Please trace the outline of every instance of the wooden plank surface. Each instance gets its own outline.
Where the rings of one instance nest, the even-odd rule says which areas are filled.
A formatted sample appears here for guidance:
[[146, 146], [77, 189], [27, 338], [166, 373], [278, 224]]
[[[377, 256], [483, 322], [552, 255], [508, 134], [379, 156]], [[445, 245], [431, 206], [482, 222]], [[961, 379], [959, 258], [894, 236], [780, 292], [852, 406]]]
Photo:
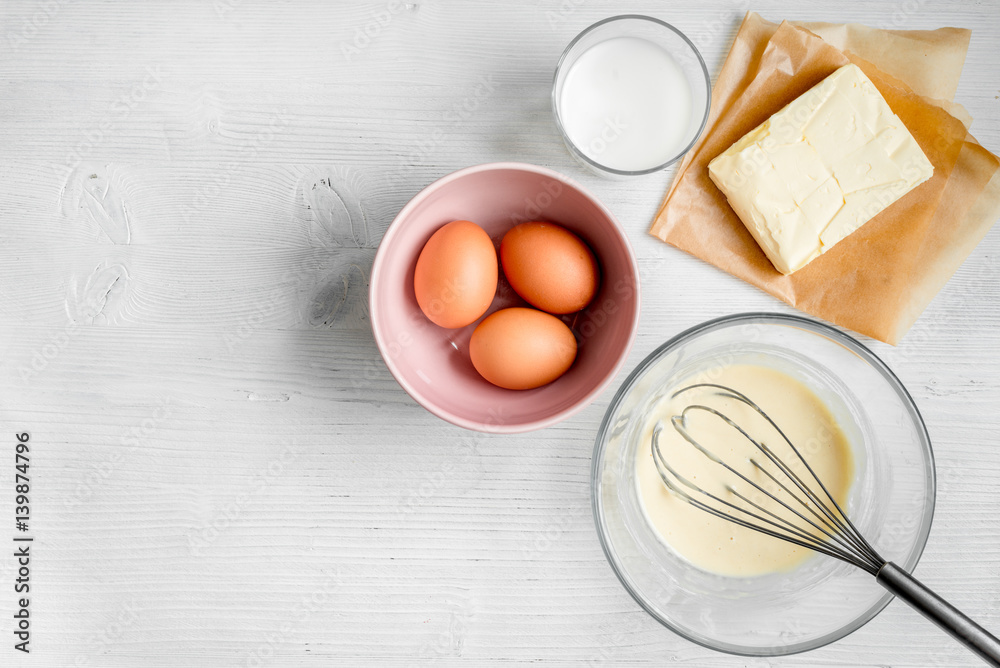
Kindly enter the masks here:
[[[722, 655], [684, 641], [647, 616], [620, 586], [601, 552], [590, 511], [590, 455], [611, 391], [562, 424], [529, 435], [485, 435], [450, 426], [419, 407], [396, 383], [380, 359], [368, 325], [367, 278], [378, 243], [396, 212], [425, 185], [458, 167], [499, 160], [529, 161], [567, 173], [596, 193], [621, 220], [640, 260], [644, 311], [626, 371], [667, 338], [708, 318], [746, 310], [792, 311], [771, 298], [645, 234], [673, 171], [624, 182], [591, 177], [572, 160], [557, 137], [548, 98], [554, 64], [569, 39], [595, 20], [626, 11], [657, 16], [688, 32], [716, 74], [747, 8], [766, 16], [920, 29], [951, 25], [974, 29], [956, 99], [974, 116], [973, 132], [985, 147], [1000, 152], [1000, 4], [913, 0], [894, 2], [635, 2], [626, 8], [607, 1], [262, 2], [243, 0], [122, 3], [39, 0], [0, 5], [0, 247], [1, 461], [12, 460], [16, 433], [30, 432], [32, 451], [31, 655], [13, 651], [15, 557], [5, 546], [0, 556], [0, 666], [398, 666], [411, 665], [972, 666], [972, 656], [898, 602], [841, 642], [804, 655], [764, 660]], [[868, 340], [913, 393], [935, 444], [939, 489], [935, 523], [917, 575], [987, 626], [1000, 630], [1000, 231], [993, 229], [896, 348]], [[12, 461], [0, 474], [0, 519], [13, 517]]]

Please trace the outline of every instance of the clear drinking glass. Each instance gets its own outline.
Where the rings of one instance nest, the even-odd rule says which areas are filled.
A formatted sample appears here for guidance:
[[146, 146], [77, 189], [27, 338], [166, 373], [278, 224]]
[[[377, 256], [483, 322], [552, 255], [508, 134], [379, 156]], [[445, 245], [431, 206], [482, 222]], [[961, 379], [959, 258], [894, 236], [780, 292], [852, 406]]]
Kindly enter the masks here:
[[[659, 171], [674, 163], [692, 147], [706, 125], [710, 108], [711, 86], [710, 76], [702, 56], [692, 42], [675, 27], [658, 19], [640, 15], [622, 15], [605, 19], [592, 25], [579, 34], [565, 49], [556, 67], [551, 97], [556, 124], [571, 154], [592, 171], [605, 176], [622, 177], [641, 175]], [[691, 106], [689, 120], [681, 131], [682, 138], [677, 145], [678, 150], [658, 164], [634, 170], [611, 167], [592, 157], [576, 143], [567, 131], [562, 96], [567, 76], [582, 55], [599, 43], [618, 37], [640, 38], [662, 48], [679, 67], [689, 87]]]

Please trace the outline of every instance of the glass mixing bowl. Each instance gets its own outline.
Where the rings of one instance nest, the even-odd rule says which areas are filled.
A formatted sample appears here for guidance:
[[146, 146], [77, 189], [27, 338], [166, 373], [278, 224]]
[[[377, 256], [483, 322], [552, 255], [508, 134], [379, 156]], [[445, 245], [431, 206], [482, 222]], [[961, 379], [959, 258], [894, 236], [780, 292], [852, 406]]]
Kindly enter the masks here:
[[630, 594], [653, 617], [677, 633], [701, 645], [734, 654], [764, 656], [788, 654], [814, 649], [843, 637], [873, 618], [892, 598], [869, 574], [837, 560], [816, 554], [794, 570], [747, 578], [722, 576], [699, 569], [673, 552], [647, 523], [638, 494], [634, 465], [637, 449], [650, 447], [639, 437], [654, 405], [681, 380], [721, 364], [746, 363], [775, 367], [805, 384], [827, 405], [851, 443], [856, 468], [845, 512], [884, 558], [911, 572], [921, 555], [931, 526], [935, 494], [934, 462], [927, 431], [912, 398], [888, 367], [864, 346], [832, 327], [798, 316], [752, 313], [719, 318], [685, 331], [655, 350], [632, 372], [612, 400], [598, 433], [592, 464], [592, 501], [599, 537], [611, 567]]

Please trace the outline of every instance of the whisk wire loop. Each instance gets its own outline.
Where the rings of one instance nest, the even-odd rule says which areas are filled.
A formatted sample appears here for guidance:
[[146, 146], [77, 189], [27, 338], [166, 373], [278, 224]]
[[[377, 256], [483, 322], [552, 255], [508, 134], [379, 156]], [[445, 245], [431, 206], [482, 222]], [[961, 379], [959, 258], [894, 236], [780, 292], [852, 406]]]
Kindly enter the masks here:
[[[670, 419], [674, 429], [690, 444], [710, 460], [799, 519], [804, 525], [799, 527], [795, 522], [770, 511], [729, 485], [726, 490], [763, 515], [709, 493], [685, 478], [669, 465], [659, 448], [659, 431], [654, 431], [653, 448], [654, 462], [665, 485], [677, 492], [677, 485], [672, 484], [667, 472], [688, 488], [733, 512], [727, 512], [701, 502], [694, 505], [723, 519], [756, 531], [787, 540], [797, 545], [827, 554], [875, 574], [883, 562], [853, 527], [842, 510], [788, 437], [759, 406], [743, 394], [724, 386], [704, 382], [683, 388], [673, 396], [700, 387], [710, 388], [721, 396], [745, 403], [768, 422], [788, 445], [819, 485], [836, 510], [831, 509], [794, 471], [765, 445], [752, 437], [743, 427], [717, 409], [701, 404], [692, 404]], [[800, 496], [754, 459], [749, 459], [754, 467], [762, 472], [813, 518], [808, 517], [804, 513], [731, 466], [689, 433], [686, 423], [690, 411], [703, 411], [721, 420], [764, 455], [801, 492]], [[680, 496], [690, 503], [696, 499], [686, 492]]]
[[[718, 457], [712, 456], [710, 460], [721, 466], [733, 475], [763, 494], [817, 530], [831, 538], [834, 536], [830, 522], [813, 509], [808, 503], [804, 501], [751, 458], [751, 463], [761, 470], [792, 498], [816, 517], [826, 528], [805, 516], [800, 511], [774, 495]], [[673, 416], [672, 423], [675, 429], [690, 443], [705, 453], [704, 448], [692, 437], [686, 427], [686, 416], [689, 411], [702, 410], [718, 417], [735, 429], [759, 449], [764, 451], [764, 446], [748, 434], [738, 425], [726, 416], [715, 409], [702, 405], [690, 405], [678, 416]], [[733, 485], [727, 485], [725, 490], [783, 524], [793, 533], [809, 536], [808, 532], [803, 531], [793, 523], [760, 505], [742, 494]], [[743, 508], [718, 499], [722, 503], [740, 512], [750, 513]], [[774, 524], [768, 520], [768, 524]]]
[[[672, 492], [696, 508], [732, 523], [841, 560], [846, 560], [870, 573], [874, 574], [867, 562], [851, 560], [849, 555], [830, 548], [828, 543], [780, 518], [781, 524], [737, 505], [691, 483], [671, 467], [661, 453], [658, 441], [662, 426], [658, 426], [653, 433], [653, 456], [661, 480]], [[752, 522], [737, 515], [730, 514], [714, 506], [703, 502], [689, 494], [670, 479], [666, 472], [698, 493], [704, 495], [720, 505], [752, 518], [766, 526]], [[758, 506], [730, 488], [734, 493], [756, 507]], [[760, 509], [771, 515], [766, 509]]]
[[[876, 572], [885, 562], [853, 524], [804, 456], [787, 435], [759, 405], [741, 392], [730, 387], [714, 383], [696, 383], [680, 389], [673, 394], [673, 398], [696, 388], [709, 388], [721, 397], [735, 400], [747, 406], [763, 418], [785, 443], [821, 491], [822, 495], [814, 490], [814, 486], [805, 482], [792, 468], [768, 447], [752, 438], [742, 427], [726, 415], [714, 409], [710, 410], [752, 443], [786, 477], [815, 505], [805, 503], [785, 486], [780, 486], [814, 515], [818, 509], [829, 521], [831, 530], [850, 544], [847, 554], [837, 557], [856, 565], [857, 560], [866, 563], [865, 571]], [[752, 461], [755, 467], [765, 470], [758, 462]], [[761, 491], [780, 503], [773, 495], [761, 489]], [[699, 444], [697, 448], [703, 452], [708, 450]], [[768, 476], [774, 479], [770, 472], [764, 471]], [[685, 436], [687, 441], [693, 440]]]

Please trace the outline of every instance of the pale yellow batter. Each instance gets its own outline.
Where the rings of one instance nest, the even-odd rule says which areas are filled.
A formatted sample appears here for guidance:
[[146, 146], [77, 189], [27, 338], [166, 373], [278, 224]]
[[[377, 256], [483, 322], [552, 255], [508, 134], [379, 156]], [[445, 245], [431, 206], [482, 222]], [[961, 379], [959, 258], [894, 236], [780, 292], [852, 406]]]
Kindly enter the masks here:
[[[719, 410], [768, 447], [802, 476], [809, 475], [775, 430], [751, 408], [736, 400], [720, 397], [709, 389], [695, 389], [671, 399], [673, 391], [695, 383], [709, 382], [732, 387], [756, 402], [789, 437], [840, 505], [844, 508], [854, 469], [850, 445], [826, 406], [802, 383], [782, 372], [763, 366], [741, 364], [721, 366], [680, 383], [654, 408], [642, 434], [643, 440], [636, 455], [636, 470], [640, 499], [648, 520], [667, 545], [692, 564], [704, 570], [731, 576], [752, 576], [792, 569], [812, 555], [812, 551], [717, 518], [670, 493], [657, 472], [649, 445], [655, 425], [659, 419], [664, 427], [659, 438], [660, 452], [680, 475], [724, 499], [743, 504], [723, 486], [726, 481], [770, 510], [787, 515], [787, 511], [715, 463], [680, 436], [669, 420], [691, 404], [703, 404]], [[707, 449], [751, 479], [786, 498], [787, 494], [781, 491], [750, 463], [750, 457], [764, 464], [767, 458], [742, 436], [718, 418], [701, 411], [688, 412], [687, 430]], [[818, 487], [810, 477], [811, 487]]]

